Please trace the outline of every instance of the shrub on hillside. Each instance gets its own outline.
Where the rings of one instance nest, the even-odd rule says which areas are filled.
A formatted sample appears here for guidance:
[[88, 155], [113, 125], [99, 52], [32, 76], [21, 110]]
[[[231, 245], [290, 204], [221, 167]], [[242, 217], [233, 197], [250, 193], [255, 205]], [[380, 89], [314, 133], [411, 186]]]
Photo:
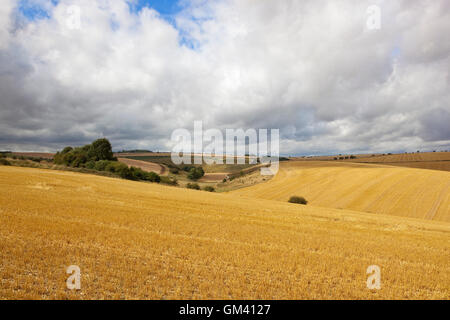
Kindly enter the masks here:
[[288, 202], [293, 203], [305, 205], [309, 202], [303, 197], [295, 196], [294, 196], [290, 197], [290, 198]]
[[88, 161], [85, 165], [85, 168], [90, 169], [94, 169], [96, 162], [92, 160]]
[[154, 172], [147, 172], [146, 178], [145, 180], [152, 182], [160, 183], [159, 182], [161, 181], [161, 177], [157, 174]]
[[179, 173], [179, 169], [175, 167], [170, 167], [169, 172], [173, 174], [177, 174]]
[[202, 167], [192, 167], [189, 172], [187, 177], [192, 180], [197, 180], [204, 176], [204, 171]]
[[94, 167], [95, 170], [100, 171], [105, 171], [107, 166], [109, 165], [110, 161], [104, 160], [100, 160], [102, 161], [96, 161]]
[[194, 166], [186, 165], [182, 165], [181, 167], [181, 171], [182, 170], [186, 172], [190, 172], [191, 170], [197, 168]]
[[160, 176], [160, 182], [164, 184], [175, 186], [179, 184], [178, 183], [177, 179], [168, 177], [169, 176]]
[[202, 190], [210, 192], [215, 192], [215, 188], [211, 186], [207, 186]]
[[191, 189], [200, 190], [200, 186], [196, 183], [189, 183], [185, 186], [189, 189]]

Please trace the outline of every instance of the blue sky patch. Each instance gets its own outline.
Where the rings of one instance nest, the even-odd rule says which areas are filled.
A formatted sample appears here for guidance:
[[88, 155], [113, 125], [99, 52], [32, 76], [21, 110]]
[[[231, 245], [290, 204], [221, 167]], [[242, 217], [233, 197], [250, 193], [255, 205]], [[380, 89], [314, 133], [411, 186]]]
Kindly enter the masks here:
[[[194, 50], [200, 45], [191, 39], [181, 30], [177, 27], [175, 19], [176, 14], [183, 10], [189, 4], [185, 1], [181, 0], [127, 0], [131, 14], [132, 13], [137, 14], [144, 8], [150, 8], [158, 12], [161, 18], [165, 20], [180, 32], [180, 44]], [[30, 21], [34, 21], [42, 19], [49, 19], [51, 16], [51, 8], [57, 5], [61, 0], [48, 0], [48, 6], [39, 5], [37, 1], [33, 0], [20, 0], [18, 6], [19, 13], [26, 19]], [[113, 17], [110, 22], [111, 24], [111, 29], [114, 31], [118, 30], [120, 26], [117, 21], [116, 22]], [[193, 18], [194, 21], [197, 20]]]
[[[183, 7], [178, 0], [139, 0], [135, 1], [130, 1], [128, 2], [131, 12], [136, 13], [140, 12], [144, 7], [152, 8], [160, 13], [161, 17], [169, 21], [169, 22], [173, 22], [173, 16], [179, 12], [183, 9]], [[50, 18], [50, 13], [43, 7], [38, 4], [32, 0], [20, 0], [18, 7], [20, 13], [29, 20], [34, 21], [40, 19]], [[59, 3], [59, 0], [51, 0], [48, 2], [55, 6]]]
[[[46, 19], [50, 18], [50, 12], [45, 8], [37, 4], [35, 1], [31, 0], [20, 0], [18, 5], [18, 9], [21, 14], [26, 18], [31, 21], [34, 21], [40, 19]], [[59, 0], [52, 0], [48, 3], [54, 6], [58, 4]]]
[[129, 1], [130, 10], [133, 12], [138, 12], [144, 8], [147, 7], [151, 8], [159, 12], [161, 16], [170, 16], [175, 14], [181, 11], [183, 7], [178, 0], [139, 0], [135, 1]]

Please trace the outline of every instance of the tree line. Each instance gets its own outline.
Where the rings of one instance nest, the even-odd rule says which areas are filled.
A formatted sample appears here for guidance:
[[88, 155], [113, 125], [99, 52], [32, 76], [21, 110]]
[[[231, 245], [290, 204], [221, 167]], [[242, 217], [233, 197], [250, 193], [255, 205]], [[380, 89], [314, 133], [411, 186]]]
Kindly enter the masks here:
[[117, 175], [124, 179], [135, 180], [141, 180], [160, 183], [161, 177], [157, 174], [153, 172], [147, 172], [139, 168], [133, 167], [120, 162], [114, 156], [110, 142], [106, 138], [102, 138], [84, 146], [74, 148], [70, 146], [65, 147], [62, 151], [57, 152], [54, 157], [54, 163], [67, 166], [79, 168], [85, 168], [98, 171], [106, 171]]

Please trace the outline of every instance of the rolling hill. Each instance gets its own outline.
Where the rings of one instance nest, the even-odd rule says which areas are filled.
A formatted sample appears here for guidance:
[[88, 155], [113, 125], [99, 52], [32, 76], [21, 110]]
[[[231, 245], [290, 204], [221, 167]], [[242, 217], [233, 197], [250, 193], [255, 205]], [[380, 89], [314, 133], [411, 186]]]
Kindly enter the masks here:
[[[0, 166], [0, 229], [0, 299], [123, 299], [127, 298], [160, 299], [378, 299], [386, 298], [405, 299], [450, 299], [450, 268], [449, 263], [450, 223], [309, 206], [301, 206], [284, 202], [252, 198], [234, 193], [218, 194], [63, 171]], [[77, 264], [81, 270], [81, 291], [71, 291], [66, 288], [66, 267]], [[378, 265], [381, 269], [381, 290], [369, 290], [366, 286], [368, 265]], [[297, 176], [297, 171], [283, 167], [279, 177]], [[341, 168], [325, 168], [344, 176]], [[357, 171], [347, 177], [352, 188], [351, 176], [358, 178]], [[396, 172], [383, 173], [395, 180]], [[368, 171], [376, 182], [379, 174]], [[445, 214], [437, 213], [436, 217], [446, 218]], [[304, 178], [313, 173], [305, 172]]]
[[311, 205], [344, 209], [381, 214], [386, 214], [450, 222], [450, 172], [417, 169], [370, 164], [345, 162], [305, 161], [290, 161], [281, 163], [280, 171], [271, 181], [235, 191], [235, 193], [249, 197], [286, 201], [293, 195], [304, 196]]

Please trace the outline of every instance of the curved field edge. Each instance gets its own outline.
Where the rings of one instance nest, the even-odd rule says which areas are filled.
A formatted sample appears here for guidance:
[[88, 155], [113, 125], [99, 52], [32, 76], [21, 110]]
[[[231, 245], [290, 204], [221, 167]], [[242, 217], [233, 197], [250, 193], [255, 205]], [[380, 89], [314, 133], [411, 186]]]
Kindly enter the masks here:
[[[297, 205], [281, 202], [248, 198], [231, 194], [216, 194], [68, 172], [56, 172], [30, 168], [0, 167], [0, 186], [5, 192], [0, 193], [0, 298], [7, 299], [293, 299], [448, 299], [450, 295], [450, 269], [449, 265], [450, 223], [429, 221]], [[82, 273], [80, 292], [66, 289], [66, 268], [70, 265], [79, 265]], [[381, 268], [382, 286], [380, 290], [366, 289], [366, 267], [377, 264]]]
[[450, 221], [450, 172], [387, 166], [379, 164], [347, 163], [320, 161], [289, 161], [281, 164], [278, 174], [268, 182], [237, 190], [233, 193], [251, 197], [283, 201], [287, 201], [292, 195], [304, 196], [311, 205], [353, 210], [378, 214], [385, 214], [416, 218]]

